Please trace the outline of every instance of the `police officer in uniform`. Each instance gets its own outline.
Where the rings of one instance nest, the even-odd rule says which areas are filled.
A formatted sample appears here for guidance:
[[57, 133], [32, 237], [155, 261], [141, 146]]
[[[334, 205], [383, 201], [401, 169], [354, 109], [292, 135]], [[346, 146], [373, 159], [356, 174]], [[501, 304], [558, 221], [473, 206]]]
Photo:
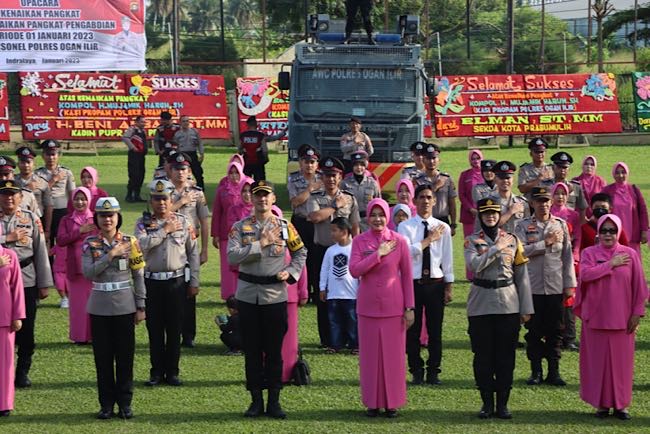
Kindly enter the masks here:
[[484, 182], [474, 186], [472, 190], [472, 199], [475, 204], [481, 199], [487, 197], [497, 195], [497, 188], [495, 180], [496, 176], [494, 170], [494, 168], [497, 162], [494, 160], [483, 159], [481, 162], [481, 172]]
[[171, 113], [164, 111], [160, 113], [160, 125], [156, 128], [156, 132], [153, 141], [155, 153], [159, 156], [159, 165], [164, 165], [164, 159], [162, 155], [165, 149], [177, 149], [177, 144], [174, 140], [175, 133], [180, 130], [180, 125], [173, 122]]
[[204, 146], [198, 130], [190, 126], [190, 117], [186, 115], [180, 117], [181, 127], [175, 134], [173, 139], [178, 145], [178, 152], [182, 152], [186, 154], [190, 157], [191, 168], [191, 172], [199, 188], [204, 189], [204, 184], [202, 164], [204, 157]]
[[524, 255], [530, 259], [528, 266], [535, 314], [526, 326], [529, 332], [525, 335], [527, 345], [527, 355], [531, 364], [531, 375], [527, 381], [528, 385], [539, 385], [542, 381], [542, 358], [548, 359], [548, 374], [544, 382], [557, 386], [566, 385], [559, 372], [560, 349], [564, 298], [572, 294], [576, 286], [576, 278], [574, 270], [571, 241], [565, 221], [551, 215], [551, 193], [546, 187], [534, 187], [531, 191], [534, 213], [531, 217], [523, 219], [516, 225], [515, 234], [524, 245]]
[[[326, 157], [320, 160], [323, 183], [323, 189], [312, 192], [307, 206], [308, 218], [314, 225], [314, 243], [311, 258], [310, 281], [310, 286], [314, 291], [318, 291], [320, 275], [320, 271], [325, 253], [328, 247], [334, 244], [331, 234], [330, 222], [337, 217], [345, 217], [349, 219], [352, 225], [352, 236], [359, 235], [359, 224], [360, 218], [358, 204], [353, 194], [339, 188], [344, 168], [343, 162], [333, 157]], [[317, 307], [318, 327], [321, 347], [330, 347], [329, 322], [326, 303], [320, 301], [319, 292], [313, 292], [311, 296]]]
[[22, 388], [32, 386], [28, 375], [32, 362], [35, 345], [34, 340], [34, 330], [38, 300], [46, 298], [48, 294], [48, 288], [53, 285], [51, 269], [47, 254], [46, 242], [40, 220], [33, 212], [19, 208], [23, 190], [12, 180], [0, 181], [0, 203], [1, 215], [0, 220], [3, 226], [0, 241], [2, 245], [15, 251], [19, 259], [24, 283], [26, 315], [21, 330], [16, 334], [17, 358], [15, 381], [15, 387]]
[[[244, 415], [248, 417], [257, 417], [264, 412], [262, 389], [268, 386], [267, 416], [282, 419], [286, 417], [280, 405], [279, 396], [282, 385], [282, 360], [281, 349], [284, 335], [287, 330], [287, 283], [294, 283], [298, 280], [305, 263], [307, 253], [300, 237], [292, 224], [272, 214], [271, 209], [276, 199], [273, 186], [269, 182], [262, 180], [252, 184], [254, 214], [234, 224], [229, 234], [228, 247], [228, 260], [231, 265], [238, 265], [239, 272], [236, 296], [240, 316], [242, 340], [245, 356], [246, 388], [250, 391], [252, 403]], [[287, 250], [291, 256], [291, 263], [286, 263]]]
[[568, 171], [574, 160], [571, 155], [563, 151], [555, 153], [550, 157], [553, 162], [553, 168], [554, 178], [542, 181], [542, 186], [547, 187], [550, 191], [555, 183], [562, 182], [568, 186], [569, 192], [566, 205], [569, 208], [578, 212], [580, 216], [581, 225], [586, 222], [585, 212], [589, 205], [581, 185], [579, 181], [573, 180], [569, 180], [568, 175]]
[[[190, 175], [191, 157], [183, 152], [179, 152], [170, 157], [171, 179], [174, 189], [171, 195], [172, 205], [172, 211], [182, 214], [189, 219], [196, 231], [200, 236], [201, 245], [200, 252], [200, 265], [206, 263], [208, 259], [208, 248], [210, 244], [209, 232], [210, 228], [210, 214], [204, 194], [201, 188], [192, 184], [187, 180]], [[182, 333], [182, 345], [189, 348], [194, 347], [194, 341], [196, 334], [196, 297], [187, 297], [185, 303], [185, 312]]]
[[99, 229], [99, 234], [87, 237], [82, 246], [82, 270], [85, 278], [92, 281], [92, 289], [87, 306], [91, 321], [93, 351], [95, 362], [100, 410], [97, 415], [97, 419], [108, 419], [112, 417], [115, 403], [119, 408], [118, 417], [128, 420], [134, 416], [131, 407], [133, 392], [133, 363], [135, 348], [135, 326], [145, 319], [145, 289], [143, 279], [144, 260], [142, 252], [135, 237], [123, 234], [119, 229], [122, 223], [119, 202], [113, 197], [98, 198], [95, 208], [94, 223]]
[[497, 399], [496, 416], [507, 420], [512, 417], [507, 407], [510, 391], [512, 387], [519, 328], [521, 323], [527, 322], [534, 311], [527, 267], [528, 259], [524, 256], [522, 243], [512, 233], [498, 227], [503, 206], [488, 196], [479, 200], [477, 206], [480, 230], [466, 237], [464, 253], [466, 263], [474, 276], [470, 289], [467, 305], [469, 332], [474, 359], [473, 364], [475, 381], [479, 389], [483, 404], [478, 416], [483, 419], [488, 418], [495, 414], [494, 401], [495, 391]]
[[41, 218], [44, 228], [46, 239], [49, 239], [50, 230], [49, 229], [52, 218], [53, 204], [51, 192], [47, 181], [34, 173], [34, 161], [36, 154], [31, 148], [24, 146], [18, 148], [16, 152], [18, 163], [19, 174], [14, 177], [15, 182], [23, 188], [31, 191], [35, 197], [38, 207], [41, 212]]
[[446, 223], [450, 226], [453, 236], [457, 227], [456, 220], [456, 200], [457, 194], [453, 180], [447, 173], [442, 172], [438, 169], [440, 149], [438, 145], [434, 144], [429, 144], [424, 151], [424, 171], [413, 180], [414, 186], [425, 184], [431, 184], [436, 198], [436, 203], [432, 211], [433, 217]]
[[368, 227], [367, 219], [365, 214], [368, 203], [374, 198], [381, 198], [381, 190], [379, 184], [373, 177], [369, 176], [367, 171], [368, 163], [368, 154], [364, 151], [358, 151], [351, 154], [352, 168], [352, 172], [346, 175], [341, 182], [341, 189], [352, 193], [356, 198], [360, 216], [360, 232], [364, 232]]
[[[504, 160], [496, 163], [494, 169], [496, 177], [496, 185], [497, 189], [496, 194], [489, 196], [498, 203], [501, 207], [499, 225], [500, 228], [509, 233], [514, 233], [516, 225], [521, 219], [526, 218], [530, 216], [530, 208], [525, 198], [512, 193], [513, 179], [516, 167], [512, 162]], [[477, 224], [481, 223], [477, 220]]]
[[127, 162], [128, 176], [127, 195], [125, 200], [128, 202], [146, 202], [140, 197], [140, 192], [145, 175], [145, 159], [148, 149], [146, 140], [145, 123], [145, 117], [141, 115], [134, 118], [134, 124], [125, 131], [122, 137], [122, 141], [127, 145], [128, 151]]
[[531, 192], [532, 188], [541, 186], [542, 182], [553, 178], [552, 165], [544, 163], [548, 144], [543, 138], [540, 137], [529, 140], [528, 147], [532, 162], [526, 163], [520, 166], [518, 178], [518, 189], [524, 196], [531, 204]]
[[[43, 216], [43, 213], [37, 201], [35, 196], [30, 189], [21, 187], [22, 191], [21, 208], [33, 212], [40, 220]], [[0, 181], [9, 180], [15, 180], [15, 176], [14, 171], [16, 167], [15, 161], [11, 158], [7, 156], [0, 156]], [[20, 185], [17, 181], [16, 185]]]
[[425, 151], [428, 146], [425, 142], [418, 141], [411, 144], [410, 149], [411, 153], [411, 157], [414, 164], [413, 166], [405, 167], [402, 171], [401, 178], [403, 179], [408, 178], [412, 180], [421, 174], [424, 170], [424, 157]]
[[[311, 273], [320, 273], [320, 267], [316, 270], [313, 264], [313, 252], [314, 224], [308, 220], [308, 212], [307, 207], [308, 201], [312, 192], [322, 189], [323, 185], [318, 167], [318, 161], [320, 156], [316, 149], [307, 144], [303, 144], [298, 150], [300, 170], [292, 173], [288, 176], [287, 186], [292, 212], [291, 222], [298, 232], [307, 250], [307, 261], [308, 275], [311, 276]], [[318, 294], [319, 288], [311, 288], [310, 293], [314, 294]]]
[[174, 186], [169, 181], [159, 180], [150, 183], [150, 202], [154, 215], [145, 214], [136, 221], [135, 233], [144, 254], [146, 265], [144, 274], [148, 297], [147, 308], [147, 327], [150, 345], [150, 359], [151, 363], [150, 378], [145, 384], [154, 387], [164, 381], [171, 386], [180, 386], [179, 369], [181, 334], [184, 312], [185, 298], [197, 296], [199, 285], [199, 256], [194, 228], [190, 220], [183, 215], [171, 211]]
[[47, 181], [50, 190], [53, 203], [52, 222], [48, 224], [50, 231], [49, 242], [50, 240], [50, 247], [54, 246], [59, 223], [62, 217], [67, 214], [67, 205], [69, 196], [76, 187], [73, 173], [67, 168], [59, 164], [59, 152], [60, 144], [55, 140], [45, 140], [41, 145], [45, 165], [37, 169], [35, 173]]

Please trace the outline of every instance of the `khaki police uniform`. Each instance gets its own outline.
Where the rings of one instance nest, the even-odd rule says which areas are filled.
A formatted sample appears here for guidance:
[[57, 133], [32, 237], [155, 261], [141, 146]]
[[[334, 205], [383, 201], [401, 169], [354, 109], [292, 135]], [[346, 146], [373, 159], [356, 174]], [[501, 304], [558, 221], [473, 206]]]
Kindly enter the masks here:
[[165, 221], [152, 216], [150, 221], [142, 217], [137, 220], [135, 227], [135, 234], [143, 251], [146, 264], [144, 276], [148, 294], [147, 313], [147, 327], [150, 345], [151, 377], [160, 379], [177, 377], [179, 372], [180, 346], [181, 333], [188, 287], [199, 287], [199, 252], [197, 246], [195, 231], [191, 222], [187, 217], [179, 213], [174, 213], [167, 219], [171, 221], [179, 220], [182, 224], [181, 230], [167, 234], [164, 228]]
[[[50, 227], [50, 246], [54, 245], [59, 223], [61, 219], [67, 212], [67, 204], [71, 193], [76, 187], [73, 173], [68, 168], [59, 165], [57, 168], [51, 171], [45, 167], [36, 168], [35, 174], [45, 180], [48, 184], [50, 190], [53, 206], [52, 221]], [[54, 176], [60, 177], [56, 182], [52, 180]]]
[[186, 154], [191, 158], [190, 163], [191, 171], [199, 187], [203, 190], [204, 186], [203, 171], [199, 156], [204, 154], [204, 146], [201, 140], [200, 135], [197, 129], [193, 128], [184, 129], [180, 128], [175, 134], [173, 139], [178, 145], [178, 152], [182, 152]]
[[[246, 360], [246, 387], [250, 390], [259, 390], [267, 386], [269, 390], [279, 390], [282, 386], [281, 376], [282, 370], [281, 348], [284, 335], [287, 329], [287, 283], [295, 283], [299, 278], [306, 259], [307, 252], [299, 235], [291, 223], [272, 215], [265, 222], [260, 221], [254, 216], [247, 217], [234, 224], [229, 233], [228, 248], [228, 260], [231, 265], [237, 265], [239, 269], [236, 297], [239, 303], [239, 310], [241, 318], [243, 344]], [[271, 229], [279, 227], [281, 235], [275, 243], [262, 248], [260, 243], [261, 233], [265, 227]], [[281, 271], [287, 271], [290, 277], [288, 282], [278, 281], [275, 276]], [[286, 263], [286, 251], [291, 255], [290, 264]]]
[[[133, 394], [133, 363], [135, 347], [135, 311], [145, 309], [146, 294], [143, 279], [144, 259], [136, 238], [118, 231], [111, 243], [100, 234], [86, 238], [82, 246], [82, 270], [85, 278], [92, 281], [92, 290], [88, 300], [87, 309], [91, 319], [92, 340], [97, 376], [99, 402], [102, 409], [113, 409], [115, 402], [122, 409], [130, 407]], [[109, 260], [109, 252], [120, 243], [126, 243], [130, 246], [129, 251], [122, 256]]]
[[414, 165], [413, 166], [407, 167], [402, 170], [401, 179], [408, 179], [412, 180], [412, 181], [423, 173], [423, 172]]
[[[20, 262], [25, 294], [26, 317], [23, 321], [23, 326], [16, 334], [17, 357], [16, 370], [16, 381], [26, 378], [31, 366], [33, 353], [35, 348], [34, 337], [35, 322], [40, 288], [47, 288], [53, 285], [52, 274], [48, 257], [46, 242], [40, 220], [33, 212], [19, 208], [12, 216], [0, 212], [0, 220], [2, 224], [2, 234], [0, 238], [0, 244], [15, 251]], [[28, 232], [24, 237], [12, 242], [7, 242], [7, 236], [17, 229], [24, 229]]]
[[[542, 181], [546, 180], [550, 180], [554, 179], [553, 164], [545, 164], [541, 167], [537, 167], [531, 162], [520, 165], [519, 169], [517, 185], [521, 185], [536, 179], [541, 175], [543, 176]], [[530, 202], [531, 198], [530, 192], [524, 195], [526, 199]]]
[[[44, 216], [45, 212], [48, 207], [53, 207], [53, 202], [50, 189], [46, 180], [36, 174], [32, 174], [28, 179], [23, 178], [19, 175], [16, 175], [14, 179], [15, 183], [25, 190], [29, 190], [34, 197], [39, 211], [37, 215], [42, 218]], [[25, 195], [23, 195], [23, 203], [25, 200]]]
[[368, 203], [373, 199], [382, 197], [379, 185], [375, 179], [365, 175], [360, 183], [357, 181], [353, 174], [348, 174], [341, 182], [340, 188], [353, 194], [357, 202], [359, 210], [360, 222], [360, 233], [368, 229], [368, 224], [366, 218], [366, 211]]
[[[579, 212], [584, 210], [589, 207], [589, 205], [581, 185], [579, 181], [571, 180], [563, 182], [568, 186], [569, 191], [566, 206], [571, 209]], [[552, 186], [557, 182], [553, 179], [542, 181], [539, 186], [547, 187], [550, 191], [552, 188]]]
[[[514, 233], [516, 225], [522, 219], [530, 217], [530, 207], [526, 199], [522, 196], [515, 195], [511, 192], [509, 198], [503, 198], [498, 192], [488, 196], [501, 206], [501, 215], [507, 212], [510, 208], [518, 203], [523, 203], [523, 211], [512, 215], [509, 220], [499, 227], [503, 230], [510, 233]], [[480, 227], [479, 215], [477, 215], [475, 225], [476, 229]]]
[[485, 183], [481, 183], [474, 186], [472, 190], [472, 199], [475, 205], [481, 198], [492, 197], [496, 197], [498, 194], [496, 183], [491, 186]]
[[440, 178], [444, 179], [444, 183], [442, 187], [434, 192], [436, 199], [436, 203], [432, 210], [433, 217], [450, 225], [450, 209], [449, 205], [452, 200], [457, 197], [457, 192], [453, 181], [449, 174], [437, 171], [436, 175], [430, 177], [424, 172], [417, 176], [413, 181], [415, 187], [426, 184], [434, 186], [434, 188]]

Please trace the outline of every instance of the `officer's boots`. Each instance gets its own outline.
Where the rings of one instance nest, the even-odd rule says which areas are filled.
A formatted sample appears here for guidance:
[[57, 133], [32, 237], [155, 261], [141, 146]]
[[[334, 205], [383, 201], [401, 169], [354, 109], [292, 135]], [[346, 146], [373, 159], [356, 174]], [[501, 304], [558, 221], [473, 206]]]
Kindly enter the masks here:
[[566, 386], [566, 382], [561, 378], [559, 371], [559, 359], [552, 359], [548, 361], [548, 374], [545, 381], [550, 385], [557, 386]]
[[250, 390], [252, 401], [249, 407], [244, 414], [245, 417], [258, 417], [264, 413], [264, 406], [262, 390], [260, 389]]
[[286, 413], [282, 409], [279, 401], [280, 389], [268, 389], [268, 400], [266, 412], [267, 415], [273, 418], [280, 419], [286, 419]]
[[140, 189], [136, 189], [138, 190], [134, 190], [133, 192], [132, 199], [133, 197], [133, 202], [146, 202], [146, 200], [141, 197], [140, 194]]
[[511, 419], [512, 415], [507, 406], [508, 400], [509, 400], [510, 390], [504, 390], [502, 391], [497, 391], [496, 395], [497, 399], [496, 406], [496, 416], [501, 419]]
[[494, 393], [491, 391], [487, 391], [481, 390], [480, 394], [483, 404], [478, 415], [479, 419], [486, 419], [491, 417], [494, 413]]
[[527, 385], [538, 385], [542, 383], [542, 377], [543, 377], [541, 360], [531, 360], [531, 376], [526, 380]]
[[31, 366], [31, 361], [27, 362], [23, 360], [19, 359], [17, 365], [16, 369], [15, 374], [14, 384], [16, 388], [29, 388], [32, 384], [28, 376], [29, 371]]
[[127, 191], [127, 196], [126, 194], [125, 201], [129, 203], [130, 203], [134, 202], [133, 195], [133, 191], [129, 189]]

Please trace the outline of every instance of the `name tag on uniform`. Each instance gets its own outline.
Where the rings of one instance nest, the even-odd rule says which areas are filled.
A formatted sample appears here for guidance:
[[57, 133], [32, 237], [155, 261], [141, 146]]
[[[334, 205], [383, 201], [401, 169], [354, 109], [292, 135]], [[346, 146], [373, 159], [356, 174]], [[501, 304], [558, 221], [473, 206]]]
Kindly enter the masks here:
[[128, 263], [127, 259], [122, 258], [118, 260], [118, 265], [119, 271], [126, 271], [128, 267]]

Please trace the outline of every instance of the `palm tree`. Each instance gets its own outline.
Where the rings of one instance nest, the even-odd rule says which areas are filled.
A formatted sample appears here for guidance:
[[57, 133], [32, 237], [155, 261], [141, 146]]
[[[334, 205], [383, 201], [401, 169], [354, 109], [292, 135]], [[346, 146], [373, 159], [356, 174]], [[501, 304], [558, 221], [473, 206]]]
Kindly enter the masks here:
[[154, 29], [157, 25], [159, 17], [161, 21], [161, 27], [164, 28], [168, 19], [169, 21], [173, 12], [173, 0], [151, 0], [149, 8], [149, 14], [152, 15]]

